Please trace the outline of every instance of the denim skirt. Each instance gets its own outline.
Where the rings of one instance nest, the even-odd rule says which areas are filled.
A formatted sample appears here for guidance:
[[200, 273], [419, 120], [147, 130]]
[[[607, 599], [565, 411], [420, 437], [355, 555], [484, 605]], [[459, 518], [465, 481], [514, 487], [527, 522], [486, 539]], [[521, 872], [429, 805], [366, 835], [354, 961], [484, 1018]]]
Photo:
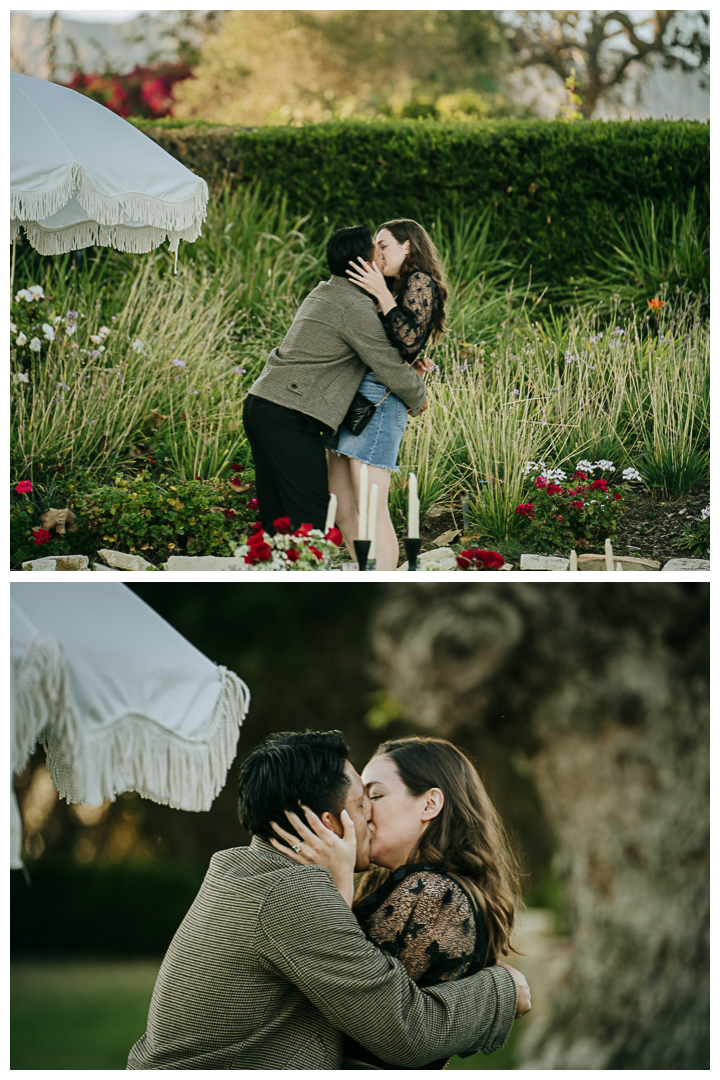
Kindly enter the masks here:
[[[323, 440], [325, 448], [340, 455], [354, 458], [366, 464], [398, 472], [397, 460], [401, 438], [407, 425], [408, 416], [407, 407], [395, 394], [391, 393], [373, 411], [372, 418], [360, 435], [354, 435], [341, 424], [335, 435], [324, 435]], [[378, 380], [370, 370], [364, 377], [358, 391], [375, 404], [388, 393], [387, 387]]]

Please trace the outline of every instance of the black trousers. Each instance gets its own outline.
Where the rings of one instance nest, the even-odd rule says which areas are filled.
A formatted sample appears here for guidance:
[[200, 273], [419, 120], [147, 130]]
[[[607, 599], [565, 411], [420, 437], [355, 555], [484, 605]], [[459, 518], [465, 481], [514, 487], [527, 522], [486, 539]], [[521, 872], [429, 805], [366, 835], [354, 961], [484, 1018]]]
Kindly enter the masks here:
[[329, 499], [328, 477], [326, 455], [321, 439], [319, 421], [303, 413], [274, 403], [248, 393], [243, 410], [243, 421], [254, 461], [259, 514], [264, 530], [273, 536], [275, 532], [273, 522], [280, 517], [289, 517], [294, 529], [307, 522], [324, 531]]

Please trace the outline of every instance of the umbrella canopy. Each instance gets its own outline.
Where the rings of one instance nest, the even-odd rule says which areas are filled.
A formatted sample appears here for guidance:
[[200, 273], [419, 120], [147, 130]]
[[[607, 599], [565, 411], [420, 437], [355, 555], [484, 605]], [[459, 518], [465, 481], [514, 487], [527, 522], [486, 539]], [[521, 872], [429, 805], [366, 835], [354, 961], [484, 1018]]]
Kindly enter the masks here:
[[[239, 677], [210, 661], [122, 583], [86, 584], [27, 584], [11, 585], [12, 772], [22, 771], [38, 741], [45, 747], [47, 762], [55, 788], [69, 802], [95, 806], [131, 789], [152, 800], [186, 810], [207, 810], [225, 783], [228, 769], [235, 757], [239, 731], [249, 704], [249, 689]], [[20, 867], [19, 833], [13, 839], [13, 866]]]
[[193, 241], [200, 235], [208, 200], [207, 184], [124, 119], [79, 92], [39, 79], [11, 73], [11, 240], [22, 226], [31, 245], [43, 255], [58, 254], [93, 245], [110, 246], [122, 251], [148, 252], [169, 238], [171, 251], [177, 255], [179, 239]]

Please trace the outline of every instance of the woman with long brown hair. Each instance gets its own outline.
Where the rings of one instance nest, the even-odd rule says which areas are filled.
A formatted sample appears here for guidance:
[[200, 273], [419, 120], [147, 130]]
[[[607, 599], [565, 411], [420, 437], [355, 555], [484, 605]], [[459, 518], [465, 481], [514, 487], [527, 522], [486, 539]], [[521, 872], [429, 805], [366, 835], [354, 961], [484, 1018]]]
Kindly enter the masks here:
[[[439, 255], [425, 229], [412, 219], [397, 219], [380, 225], [375, 238], [377, 256], [371, 263], [359, 259], [347, 272], [350, 279], [374, 298], [387, 335], [404, 360], [422, 375], [434, 365], [420, 355], [429, 342], [434, 344], [445, 331], [445, 310], [448, 292]], [[407, 424], [407, 407], [368, 370], [358, 391], [376, 406], [372, 419], [360, 435], [354, 435], [342, 424], [335, 435], [323, 439], [328, 453], [329, 488], [338, 496], [337, 521], [352, 553], [352, 540], [357, 534], [360, 466], [368, 464], [370, 485], [377, 484], [379, 491], [376, 542], [376, 570], [397, 570], [399, 548], [388, 506], [388, 495], [391, 476], [397, 468], [399, 445]]]
[[[361, 775], [372, 806], [371, 866], [356, 891], [353, 910], [367, 937], [386, 953], [400, 960], [418, 985], [424, 987], [471, 974], [497, 963], [512, 950], [512, 935], [521, 876], [500, 819], [472, 763], [456, 746], [441, 738], [412, 736], [382, 743]], [[375, 1059], [364, 1047], [347, 1040], [345, 1068], [398, 1068]], [[333, 872], [333, 866], [308, 843], [303, 843], [299, 852], [290, 856], [302, 863], [321, 862]], [[433, 1062], [423, 1068], [444, 1068], [445, 1060]]]

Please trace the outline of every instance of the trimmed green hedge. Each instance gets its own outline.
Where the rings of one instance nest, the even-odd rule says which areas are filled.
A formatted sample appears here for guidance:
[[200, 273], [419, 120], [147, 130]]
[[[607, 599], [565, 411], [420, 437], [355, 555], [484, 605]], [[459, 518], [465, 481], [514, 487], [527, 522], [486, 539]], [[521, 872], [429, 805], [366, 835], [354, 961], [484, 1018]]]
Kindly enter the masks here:
[[212, 182], [224, 176], [241, 183], [260, 182], [268, 193], [285, 195], [290, 209], [337, 226], [366, 221], [372, 225], [396, 216], [412, 216], [428, 225], [440, 214], [445, 221], [457, 210], [471, 211], [493, 203], [493, 238], [507, 238], [509, 256], [520, 263], [529, 255], [536, 279], [558, 285], [591, 267], [617, 240], [613, 222], [628, 221], [643, 198], [683, 208], [695, 190], [699, 227], [709, 220], [710, 125], [681, 121], [562, 122], [502, 120], [471, 123], [399, 121], [377, 123], [337, 122], [299, 127], [240, 128], [199, 125], [172, 126], [167, 120], [162, 123], [137, 124], [177, 159]]

